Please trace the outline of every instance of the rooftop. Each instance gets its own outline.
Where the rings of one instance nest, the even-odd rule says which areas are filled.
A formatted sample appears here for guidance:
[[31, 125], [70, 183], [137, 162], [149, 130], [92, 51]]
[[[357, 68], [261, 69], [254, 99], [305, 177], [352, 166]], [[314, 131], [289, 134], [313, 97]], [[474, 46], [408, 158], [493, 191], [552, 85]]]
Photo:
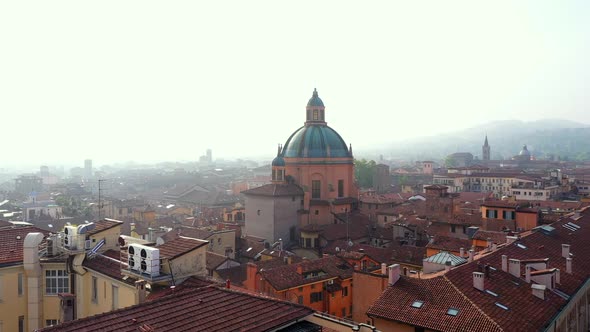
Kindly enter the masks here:
[[206, 245], [209, 242], [207, 241], [180, 236], [176, 238], [161, 245], [157, 247], [160, 251], [160, 257], [163, 258], [173, 259], [180, 256], [190, 252], [202, 246]]
[[23, 244], [26, 236], [30, 233], [41, 233], [47, 236], [48, 232], [36, 227], [17, 227], [13, 228], [0, 230], [0, 265], [7, 265], [11, 264], [22, 263], [23, 259]]
[[[338, 257], [331, 256], [313, 260], [309, 260], [294, 264], [285, 265], [273, 268], [262, 269], [261, 274], [273, 287], [277, 291], [285, 290], [291, 288], [336, 278], [344, 279], [348, 279], [352, 278], [353, 268], [345, 261]], [[298, 273], [298, 267], [301, 268], [302, 274]], [[314, 273], [319, 271], [323, 273]]]
[[267, 196], [303, 196], [304, 194], [303, 190], [297, 185], [293, 184], [268, 184], [260, 187], [255, 188], [243, 191], [241, 192], [246, 195]]
[[211, 332], [220, 331], [270, 331], [285, 327], [313, 313], [312, 310], [303, 306], [278, 300], [238, 292], [213, 286], [206, 287], [188, 288], [176, 290], [170, 294], [145, 303], [65, 323], [40, 330], [45, 332], [52, 331], [68, 332], [72, 331], [102, 331], [135, 332], [140, 330], [140, 326], [149, 326], [158, 332], [198, 330]]

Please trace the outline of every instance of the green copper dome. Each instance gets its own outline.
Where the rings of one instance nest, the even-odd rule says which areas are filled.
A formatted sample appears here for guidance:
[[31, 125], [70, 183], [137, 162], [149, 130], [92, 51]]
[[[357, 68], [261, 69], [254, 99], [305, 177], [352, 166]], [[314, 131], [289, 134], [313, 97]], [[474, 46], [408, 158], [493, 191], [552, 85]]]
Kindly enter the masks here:
[[324, 107], [323, 101], [320, 99], [316, 88], [315, 88], [312, 96], [309, 100], [307, 106], [310, 107], [308, 106]]
[[336, 131], [326, 125], [321, 125], [310, 125], [304, 126], [295, 131], [289, 138], [283, 147], [282, 156], [288, 158], [343, 158], [352, 156], [344, 141]]

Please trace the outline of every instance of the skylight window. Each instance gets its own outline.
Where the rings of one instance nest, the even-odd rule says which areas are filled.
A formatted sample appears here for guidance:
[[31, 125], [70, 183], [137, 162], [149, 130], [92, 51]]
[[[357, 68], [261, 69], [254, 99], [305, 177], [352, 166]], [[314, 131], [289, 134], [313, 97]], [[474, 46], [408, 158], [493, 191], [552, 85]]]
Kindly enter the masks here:
[[505, 310], [509, 310], [510, 309], [506, 306], [498, 302], [496, 302], [495, 305]]
[[412, 303], [411, 307], [417, 308], [421, 308], [423, 306], [424, 302], [419, 300], [417, 300]]
[[489, 290], [485, 290], [485, 292], [495, 297], [498, 297], [498, 294]]
[[453, 316], [457, 316], [459, 312], [459, 309], [453, 308], [449, 308], [447, 312], [448, 315]]
[[520, 243], [518, 243], [517, 246], [522, 249], [526, 249], [528, 248], [524, 245]]

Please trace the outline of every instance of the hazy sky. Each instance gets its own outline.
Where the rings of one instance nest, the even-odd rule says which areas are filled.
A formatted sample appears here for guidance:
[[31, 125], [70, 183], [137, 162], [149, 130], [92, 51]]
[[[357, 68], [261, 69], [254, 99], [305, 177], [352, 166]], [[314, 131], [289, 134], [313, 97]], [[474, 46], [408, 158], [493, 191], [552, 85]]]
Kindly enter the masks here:
[[196, 160], [210, 146], [215, 157], [270, 156], [304, 120], [304, 108], [315, 86], [325, 103], [327, 122], [358, 149], [380, 142], [464, 128], [492, 120], [515, 119], [567, 118], [590, 124], [589, 100], [590, 76], [590, 1], [310, 1], [237, 1], [0, 1], [0, 105], [3, 141], [0, 168], [9, 163], [48, 164], [79, 162], [91, 157], [97, 165], [114, 161]]

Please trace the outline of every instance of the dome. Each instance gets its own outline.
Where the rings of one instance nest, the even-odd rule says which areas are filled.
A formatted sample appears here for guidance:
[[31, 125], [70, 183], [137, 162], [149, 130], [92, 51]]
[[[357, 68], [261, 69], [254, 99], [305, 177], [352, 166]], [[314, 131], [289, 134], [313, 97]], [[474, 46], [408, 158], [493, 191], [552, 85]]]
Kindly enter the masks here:
[[289, 158], [340, 158], [353, 157], [341, 136], [334, 130], [326, 125], [308, 125], [300, 128], [291, 135], [283, 148], [282, 156]]
[[310, 107], [308, 106], [324, 107], [323, 101], [320, 99], [316, 88], [315, 88], [312, 96], [309, 100], [307, 106]]
[[528, 150], [526, 145], [524, 145], [522, 149], [519, 153], [519, 156], [530, 156], [530, 152]]
[[271, 164], [273, 166], [285, 166], [285, 161], [283, 157], [282, 156], [278, 156], [274, 158]]

